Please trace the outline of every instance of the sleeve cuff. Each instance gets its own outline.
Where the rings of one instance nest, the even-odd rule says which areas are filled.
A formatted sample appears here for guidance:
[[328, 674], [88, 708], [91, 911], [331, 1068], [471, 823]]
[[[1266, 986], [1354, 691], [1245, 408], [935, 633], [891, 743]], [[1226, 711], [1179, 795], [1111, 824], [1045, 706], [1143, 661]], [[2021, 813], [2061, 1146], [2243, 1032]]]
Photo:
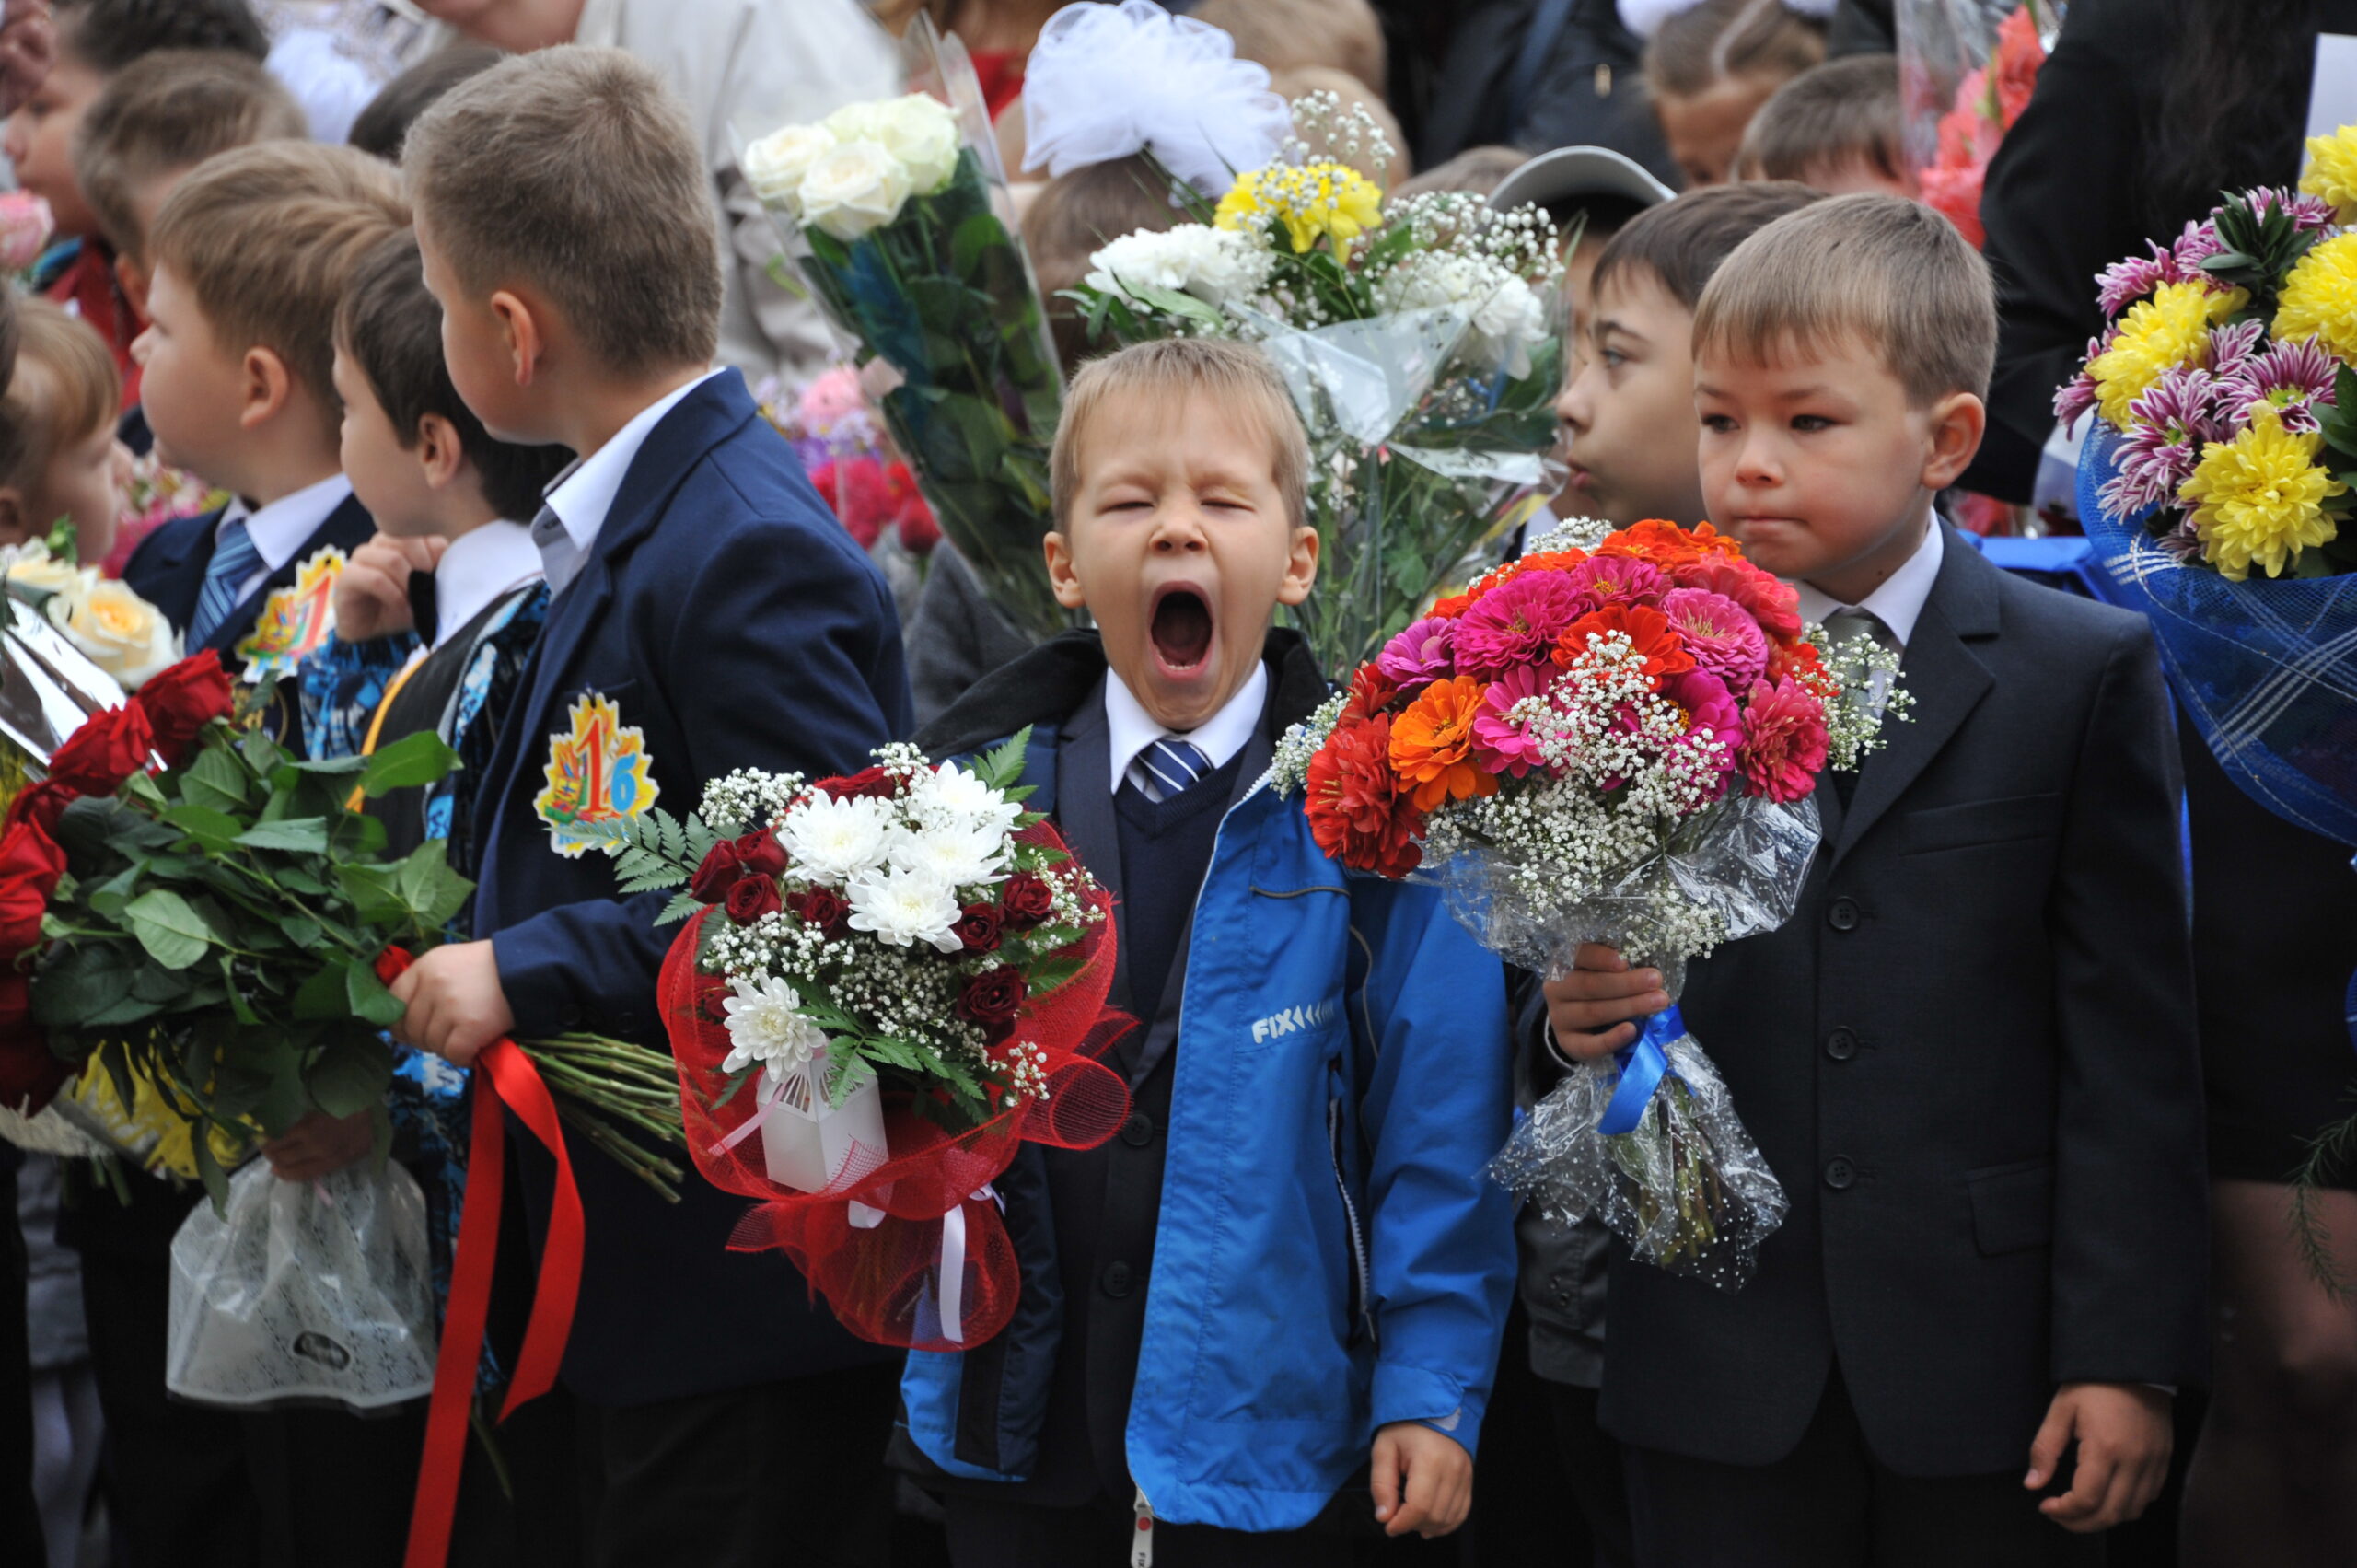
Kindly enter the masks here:
[[1402, 1422], [1419, 1422], [1453, 1438], [1470, 1454], [1476, 1449], [1482, 1411], [1479, 1401], [1466, 1395], [1455, 1378], [1422, 1367], [1379, 1362], [1375, 1369], [1371, 1400], [1373, 1425], [1377, 1428]]

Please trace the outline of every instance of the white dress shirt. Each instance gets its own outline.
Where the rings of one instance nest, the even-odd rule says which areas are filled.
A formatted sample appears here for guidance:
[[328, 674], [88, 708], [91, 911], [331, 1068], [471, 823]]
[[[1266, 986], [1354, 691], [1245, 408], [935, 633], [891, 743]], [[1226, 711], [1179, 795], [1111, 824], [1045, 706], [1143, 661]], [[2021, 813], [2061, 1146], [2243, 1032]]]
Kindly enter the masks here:
[[561, 539], [538, 519], [532, 532], [552, 593], [562, 593], [588, 557], [622, 482], [649, 434], [689, 394], [717, 375], [737, 373], [732, 370], [711, 371], [646, 406], [594, 452], [571, 463], [547, 489], [543, 517], [552, 512], [562, 528]]
[[1805, 582], [1795, 582], [1799, 612], [1805, 621], [1822, 624], [1833, 612], [1850, 608], [1871, 612], [1887, 627], [1901, 650], [1907, 645], [1938, 575], [1944, 552], [1943, 530], [1939, 518], [1933, 515], [1921, 545], [1901, 566], [1856, 606], [1845, 606]]
[[270, 575], [286, 565], [329, 517], [352, 494], [350, 483], [341, 472], [258, 508], [250, 508], [243, 499], [232, 499], [216, 526], [216, 535], [232, 521], [242, 520], [261, 562], [238, 588], [238, 598], [240, 603], [259, 588]]
[[1109, 740], [1110, 788], [1117, 793], [1125, 782], [1131, 763], [1155, 741], [1167, 737], [1188, 740], [1206, 754], [1213, 770], [1224, 766], [1242, 749], [1259, 725], [1267, 696], [1268, 681], [1265, 663], [1256, 662], [1250, 678], [1213, 716], [1192, 731], [1169, 731], [1150, 716], [1116, 672], [1109, 667], [1105, 700]]
[[526, 524], [498, 519], [480, 527], [452, 540], [436, 566], [435, 575], [437, 626], [418, 629], [430, 638], [430, 646], [436, 647], [464, 627], [495, 599], [543, 575], [542, 560]]

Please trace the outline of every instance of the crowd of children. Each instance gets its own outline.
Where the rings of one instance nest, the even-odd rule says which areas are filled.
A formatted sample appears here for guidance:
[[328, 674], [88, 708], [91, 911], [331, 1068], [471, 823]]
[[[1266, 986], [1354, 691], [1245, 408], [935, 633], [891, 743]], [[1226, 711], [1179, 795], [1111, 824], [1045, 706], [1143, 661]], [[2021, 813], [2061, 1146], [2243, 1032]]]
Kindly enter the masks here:
[[[112, 550], [134, 450], [229, 498], [140, 538], [121, 575], [195, 649], [287, 679], [267, 723], [291, 750], [349, 757], [430, 730], [462, 760], [449, 778], [372, 801], [396, 854], [435, 838], [476, 887], [459, 932], [397, 980], [396, 1152], [423, 1180], [443, 1280], [466, 1194], [464, 1071], [493, 1040], [587, 1029], [661, 1048], [659, 893], [623, 897], [609, 859], [568, 852], [541, 800], [555, 742], [586, 722], [631, 738], [668, 806], [742, 768], [850, 774], [888, 740], [969, 757], [1028, 729], [1030, 797], [1120, 904], [1114, 1003], [1140, 1023], [1110, 1053], [1132, 1112], [1101, 1148], [1025, 1152], [998, 1183], [1028, 1306], [1005, 1334], [962, 1354], [900, 1354], [847, 1333], [778, 1252], [730, 1249], [742, 1203], [691, 1176], [676, 1207], [599, 1159], [575, 1162], [588, 1238], [561, 1387], [469, 1453], [450, 1556], [466, 1563], [885, 1563], [981, 1565], [1514, 1562], [1782, 1567], [2175, 1562], [2124, 1532], [2184, 1469], [2188, 1403], [2212, 1378], [2203, 1043], [2220, 1024], [2195, 998], [2180, 747], [2151, 633], [2137, 617], [1997, 571], [1938, 509], [1980, 449], [2000, 323], [1990, 268], [1945, 217], [1911, 200], [1889, 54], [1825, 60], [1828, 6], [1748, 0], [1646, 7], [1642, 75], [1659, 147], [1467, 150], [1397, 187], [1485, 192], [1581, 221], [1558, 515], [1713, 523], [1794, 587], [1803, 614], [1900, 654], [1913, 709], [1882, 752], [1818, 789], [1825, 842], [1789, 923], [1696, 963], [1683, 996], [1793, 1207], [1736, 1294], [1633, 1264], [1600, 1226], [1521, 1213], [1484, 1169], [1520, 1109], [1670, 1003], [1659, 974], [1596, 946], [1559, 977], [1511, 972], [1463, 931], [1434, 889], [1346, 876], [1262, 778], [1280, 736], [1329, 690], [1280, 610], [1320, 591], [1306, 439], [1283, 378], [1257, 349], [1183, 338], [1102, 355], [1067, 304], [1105, 237], [1175, 221], [1144, 150], [1063, 172], [1026, 195], [1022, 230], [1070, 378], [1052, 452], [1049, 580], [1089, 627], [1033, 645], [945, 546], [911, 621], [754, 403], [742, 371], [792, 370], [815, 340], [732, 163], [742, 122], [889, 91], [891, 46], [851, 4], [425, 3], [465, 39], [396, 76], [340, 146], [315, 142], [244, 0], [56, 0], [45, 69], [16, 95], [4, 148], [62, 237], [26, 296], [0, 287], [0, 546], [63, 537], [89, 563]], [[222, 1411], [165, 1395], [170, 1240], [201, 1193], [134, 1173], [122, 1190], [73, 1180], [57, 1237], [79, 1259], [112, 1561], [134, 1568], [402, 1562], [425, 1412]], [[1376, 102], [1399, 69], [1365, 0], [1201, 6], [1275, 72]], [[518, 1144], [484, 1387], [501, 1376], [555, 1187], [551, 1161]], [[973, 32], [1004, 109], [1050, 6], [890, 6]], [[375, 1118], [312, 1115], [261, 1151], [280, 1179], [305, 1182], [368, 1156]], [[2357, 1384], [2357, 1330], [2343, 1321], [2274, 1353], [2238, 1347], [2259, 1378], [2306, 1354], [2345, 1401]]]

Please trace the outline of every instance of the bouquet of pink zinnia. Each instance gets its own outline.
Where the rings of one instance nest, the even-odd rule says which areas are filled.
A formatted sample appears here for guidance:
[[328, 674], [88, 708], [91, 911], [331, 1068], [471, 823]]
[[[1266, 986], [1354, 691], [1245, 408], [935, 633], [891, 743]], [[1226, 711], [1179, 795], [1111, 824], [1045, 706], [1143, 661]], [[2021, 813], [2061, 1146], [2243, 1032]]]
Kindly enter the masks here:
[[[1409, 626], [1340, 695], [1283, 741], [1275, 781], [1303, 792], [1313, 833], [1329, 854], [1356, 870], [1436, 882], [1469, 931], [1511, 961], [1544, 973], [1565, 972], [1579, 944], [1602, 941], [1661, 970], [1675, 998], [1688, 960], [1724, 940], [1777, 927], [1790, 913], [1819, 836], [1812, 792], [1825, 768], [1852, 768], [1874, 741], [1879, 717], [1852, 689], [1889, 674], [1888, 659], [1830, 658], [1822, 630], [1803, 625], [1793, 589], [1743, 559], [1736, 542], [1711, 528], [1649, 521], [1607, 535], [1599, 525], [1572, 524]], [[1747, 1277], [1758, 1243], [1782, 1220], [1786, 1199], [1734, 1112], [1724, 1085], [1671, 1006], [1612, 1060], [1575, 1069], [1519, 1129], [1492, 1168], [1520, 1196], [1572, 1218], [1597, 1213], [1646, 1260], [1731, 1288]]]

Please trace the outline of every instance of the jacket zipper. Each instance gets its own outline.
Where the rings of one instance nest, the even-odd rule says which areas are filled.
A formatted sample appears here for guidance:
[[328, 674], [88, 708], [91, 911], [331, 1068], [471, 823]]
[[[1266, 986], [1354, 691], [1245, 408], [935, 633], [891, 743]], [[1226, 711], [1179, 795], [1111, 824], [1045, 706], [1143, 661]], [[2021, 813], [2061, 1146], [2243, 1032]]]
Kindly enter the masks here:
[[1375, 1338], [1375, 1327], [1369, 1305], [1370, 1290], [1366, 1253], [1358, 1214], [1344, 1178], [1341, 1150], [1341, 1100], [1329, 1098], [1328, 1117], [1330, 1163], [1340, 1199], [1345, 1211], [1353, 1263], [1353, 1289], [1349, 1316], [1352, 1320], [1363, 1322], [1372, 1344]]
[[1133, 1504], [1135, 1527], [1129, 1561], [1131, 1568], [1153, 1568], [1155, 1518], [1152, 1506], [1143, 1490], [1138, 1487]]

